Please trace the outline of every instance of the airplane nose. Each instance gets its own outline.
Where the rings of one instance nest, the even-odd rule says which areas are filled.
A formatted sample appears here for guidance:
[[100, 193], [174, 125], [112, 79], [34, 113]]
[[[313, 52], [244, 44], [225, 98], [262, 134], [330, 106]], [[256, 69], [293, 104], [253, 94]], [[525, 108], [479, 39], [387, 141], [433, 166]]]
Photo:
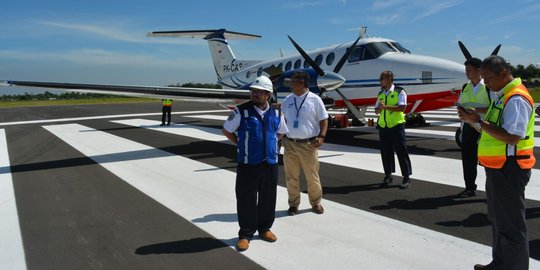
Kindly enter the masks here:
[[338, 74], [333, 72], [326, 72], [324, 76], [319, 76], [317, 79], [317, 84], [318, 88], [322, 89], [326, 89], [326, 91], [329, 91], [334, 90], [338, 88], [346, 82], [345, 78]]

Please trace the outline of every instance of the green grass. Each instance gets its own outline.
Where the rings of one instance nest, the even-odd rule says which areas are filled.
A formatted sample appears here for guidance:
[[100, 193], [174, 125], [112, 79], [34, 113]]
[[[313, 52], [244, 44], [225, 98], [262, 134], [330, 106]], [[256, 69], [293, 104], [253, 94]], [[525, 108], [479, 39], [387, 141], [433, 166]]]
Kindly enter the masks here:
[[107, 104], [130, 103], [136, 103], [145, 102], [160, 101], [157, 99], [146, 98], [114, 97], [109, 97], [105, 98], [72, 99], [66, 100], [42, 100], [20, 101], [0, 101], [0, 107], [18, 107], [41, 106], [46, 106], [69, 105], [97, 104]]
[[535, 103], [540, 103], [540, 87], [536, 87], [532, 88], [528, 88], [529, 91]]

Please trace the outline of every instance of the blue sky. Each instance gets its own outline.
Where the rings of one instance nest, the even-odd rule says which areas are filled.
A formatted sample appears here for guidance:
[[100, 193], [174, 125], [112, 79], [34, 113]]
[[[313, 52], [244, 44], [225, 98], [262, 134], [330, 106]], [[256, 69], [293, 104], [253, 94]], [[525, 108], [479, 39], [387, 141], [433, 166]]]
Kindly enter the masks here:
[[[535, 0], [502, 1], [424, 0], [353, 1], [349, 0], [292, 1], [288, 0], [266, 1], [191, 1], [85, 0], [81, 1], [39, 0], [7, 0], [2, 2], [2, 14], [0, 18], [0, 79], [148, 85], [162, 85], [191, 82], [215, 82], [216, 78], [206, 41], [193, 39], [157, 38], [145, 37], [146, 32], [162, 30], [226, 29], [234, 31], [262, 35], [262, 39], [230, 41], [237, 58], [264, 60], [279, 57], [279, 50], [283, 49], [286, 54], [296, 54], [295, 50], [286, 37], [290, 35], [306, 50], [355, 40], [360, 26], [368, 26], [368, 35], [395, 39], [414, 53], [445, 58], [460, 63], [464, 59], [457, 45], [458, 40], [464, 42], [474, 56], [485, 58], [499, 43], [503, 45], [499, 54], [515, 65], [520, 64], [526, 65], [540, 63], [540, 36], [537, 31], [540, 20], [540, 2]], [[0, 94], [7, 91], [0, 87]]]

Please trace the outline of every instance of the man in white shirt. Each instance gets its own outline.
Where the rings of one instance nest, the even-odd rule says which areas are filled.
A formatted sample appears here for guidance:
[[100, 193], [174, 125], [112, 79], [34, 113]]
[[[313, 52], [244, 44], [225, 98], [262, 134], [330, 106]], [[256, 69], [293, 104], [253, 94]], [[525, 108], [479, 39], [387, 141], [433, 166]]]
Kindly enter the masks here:
[[283, 141], [284, 150], [284, 164], [288, 194], [288, 201], [289, 205], [288, 214], [293, 215], [297, 214], [300, 201], [300, 185], [299, 181], [300, 171], [302, 168], [306, 179], [308, 195], [312, 211], [318, 214], [322, 214], [325, 211], [321, 204], [322, 196], [322, 187], [320, 182], [319, 173], [318, 149], [324, 142], [328, 126], [328, 114], [321, 99], [318, 95], [311, 93], [308, 88], [309, 76], [306, 72], [297, 72], [291, 76], [291, 88], [293, 93], [286, 97], [282, 103], [282, 109], [287, 123], [288, 131], [286, 137]]

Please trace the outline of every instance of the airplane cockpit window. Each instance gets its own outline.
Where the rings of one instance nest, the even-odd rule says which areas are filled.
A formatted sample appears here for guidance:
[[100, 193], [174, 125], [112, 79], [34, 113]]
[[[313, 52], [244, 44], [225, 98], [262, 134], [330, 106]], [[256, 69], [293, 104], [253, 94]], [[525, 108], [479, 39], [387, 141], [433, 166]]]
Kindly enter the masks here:
[[315, 63], [319, 66], [321, 65], [323, 57], [322, 54], [321, 54], [317, 55], [317, 56], [314, 61], [315, 61]]
[[376, 58], [377, 58], [382, 55], [389, 52], [396, 52], [396, 49], [392, 47], [389, 43], [385, 42], [375, 42], [367, 44], [367, 47], [374, 53], [375, 57]]
[[288, 61], [285, 66], [285, 71], [287, 71], [291, 70], [292, 64], [292, 62], [290, 61]]
[[262, 75], [263, 68], [261, 67], [260, 66], [257, 72], [257, 75], [258, 77]]
[[410, 54], [411, 52], [400, 44], [401, 43], [395, 42], [391, 42], [391, 44], [401, 52], [404, 53], [408, 53]]
[[326, 63], [329, 67], [330, 66], [333, 64], [335, 57], [335, 55], [332, 51], [331, 53], [327, 55], [326, 59]]
[[365, 60], [374, 59], [379, 56], [375, 56], [371, 50], [365, 45], [362, 45], [355, 47], [351, 53], [348, 58], [348, 62], [350, 63], [352, 62], [356, 62]]
[[294, 65], [294, 69], [299, 69], [301, 65], [301, 60], [299, 59], [295, 61]]
[[348, 61], [349, 63], [354, 62], [375, 59], [386, 53], [391, 52], [397, 52], [399, 51], [387, 42], [373, 42], [371, 43], [365, 44], [355, 47], [349, 56]]

